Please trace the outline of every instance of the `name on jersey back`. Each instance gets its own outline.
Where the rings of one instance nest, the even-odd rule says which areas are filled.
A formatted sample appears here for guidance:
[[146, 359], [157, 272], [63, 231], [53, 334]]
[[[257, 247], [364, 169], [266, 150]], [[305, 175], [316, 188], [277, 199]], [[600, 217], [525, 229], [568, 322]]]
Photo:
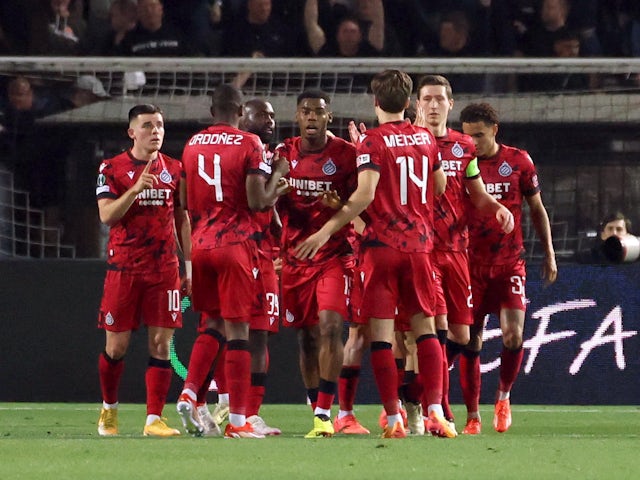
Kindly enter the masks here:
[[189, 141], [188, 145], [240, 145], [245, 135], [239, 134], [232, 134], [224, 132], [219, 133], [200, 133], [193, 136]]

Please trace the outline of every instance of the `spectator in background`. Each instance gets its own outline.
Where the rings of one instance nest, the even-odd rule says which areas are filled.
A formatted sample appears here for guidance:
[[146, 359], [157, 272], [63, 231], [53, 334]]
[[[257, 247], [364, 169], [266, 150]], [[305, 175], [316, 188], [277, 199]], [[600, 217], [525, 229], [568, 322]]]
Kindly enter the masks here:
[[110, 96], [106, 91], [101, 81], [96, 77], [92, 75], [81, 75], [74, 83], [66, 96], [63, 96], [62, 105], [62, 109], [71, 109], [78, 108], [108, 99]]
[[61, 103], [59, 98], [42, 88], [37, 91], [28, 78], [23, 76], [17, 76], [9, 81], [7, 85], [6, 102], [2, 109], [2, 116], [0, 120], [0, 155], [14, 174], [17, 187], [31, 192], [33, 205], [39, 209], [54, 203], [59, 193], [56, 188], [61, 177], [57, 171], [58, 164], [50, 160], [43, 145], [46, 140], [37, 134], [35, 130], [35, 123], [37, 119], [61, 110]]
[[181, 31], [182, 35], [195, 45], [195, 50], [207, 56], [219, 56], [222, 52], [222, 34], [219, 17], [221, 13], [222, 1], [199, 0], [164, 0], [164, 7], [167, 20], [171, 22]]
[[323, 57], [369, 57], [382, 55], [385, 42], [384, 11], [381, 0], [377, 0], [375, 4], [367, 8], [367, 15], [371, 23], [367, 32], [364, 31], [359, 19], [351, 14], [346, 14], [340, 17], [335, 28], [335, 38], [328, 37], [327, 33], [319, 23], [318, 0], [306, 0], [304, 16], [305, 29], [310, 49], [313, 55]]
[[285, 25], [280, 16], [273, 12], [272, 0], [248, 0], [246, 6], [246, 14], [239, 18], [228, 26], [224, 32], [225, 46], [224, 55], [228, 57], [250, 57], [254, 56], [275, 57], [288, 57], [301, 55], [303, 52], [300, 47], [302, 43], [298, 41], [298, 34], [295, 25]]
[[115, 55], [119, 50], [121, 44], [127, 33], [133, 30], [136, 26], [138, 20], [137, 5], [136, 0], [113, 0], [109, 8], [108, 15], [108, 23], [102, 22], [101, 19], [96, 19], [81, 43], [81, 54], [88, 56], [104, 56]]
[[29, 48], [28, 53], [34, 55], [65, 56], [72, 56], [79, 54], [79, 43], [86, 31], [86, 24], [82, 15], [83, 0], [38, 0], [30, 14], [29, 35]]
[[116, 55], [146, 57], [177, 57], [192, 56], [195, 52], [180, 31], [165, 19], [162, 0], [138, 0], [137, 5], [138, 22], [135, 28], [127, 33], [115, 51]]
[[[560, 92], [568, 90], [583, 91], [596, 89], [599, 85], [600, 78], [596, 74], [574, 73], [548, 73], [544, 74], [534, 74], [520, 75], [518, 81], [518, 90], [522, 92], [534, 91], [539, 92]], [[577, 31], [564, 27], [554, 32], [552, 46], [552, 57], [557, 58], [579, 58], [581, 50], [581, 34]]]
[[542, 0], [535, 23], [526, 32], [523, 36], [521, 44], [519, 49], [524, 56], [531, 57], [553, 57], [553, 44], [555, 37], [555, 32], [566, 27], [570, 8], [570, 0]]
[[[553, 45], [555, 38], [555, 33], [562, 29], [566, 28], [580, 32], [581, 40], [581, 56], [586, 57], [601, 55], [600, 45], [595, 34], [595, 27], [586, 27], [576, 20], [573, 24], [569, 21], [572, 8], [571, 0], [542, 0], [539, 9], [536, 23], [524, 34], [519, 48], [524, 56], [533, 57], [554, 57]], [[582, 8], [581, 2], [576, 9]]]
[[598, 5], [603, 0], [573, 0], [569, 0], [569, 14], [567, 20], [568, 27], [573, 30], [579, 33], [582, 53], [582, 56], [602, 56], [603, 52], [601, 43], [597, 33], [597, 21]]
[[576, 254], [576, 261], [580, 263], [593, 263], [598, 264], [611, 263], [607, 257], [603, 248], [607, 239], [615, 235], [619, 237], [622, 237], [630, 233], [631, 227], [631, 220], [619, 211], [608, 214], [604, 217], [598, 228], [598, 232], [592, 231], [587, 234], [593, 240], [584, 248], [579, 248]]
[[[480, 57], [488, 55], [488, 48], [485, 38], [474, 39], [471, 21], [464, 10], [456, 10], [447, 13], [442, 17], [439, 27], [439, 33], [436, 45], [426, 51], [427, 56], [452, 58], [467, 57]], [[460, 92], [482, 92], [485, 88], [485, 74], [452, 74], [447, 76], [451, 84]]]

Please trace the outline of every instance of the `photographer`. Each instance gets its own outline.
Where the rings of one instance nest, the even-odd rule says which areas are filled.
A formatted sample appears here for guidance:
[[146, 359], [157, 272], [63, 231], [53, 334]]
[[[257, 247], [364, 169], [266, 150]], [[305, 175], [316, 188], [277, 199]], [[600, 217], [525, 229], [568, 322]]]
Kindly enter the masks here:
[[591, 244], [585, 248], [577, 250], [576, 259], [578, 263], [593, 263], [595, 264], [620, 263], [609, 254], [609, 250], [605, 248], [606, 240], [613, 236], [621, 238], [629, 235], [631, 227], [631, 221], [622, 213], [618, 211], [605, 216], [599, 226], [598, 234], [593, 240]]

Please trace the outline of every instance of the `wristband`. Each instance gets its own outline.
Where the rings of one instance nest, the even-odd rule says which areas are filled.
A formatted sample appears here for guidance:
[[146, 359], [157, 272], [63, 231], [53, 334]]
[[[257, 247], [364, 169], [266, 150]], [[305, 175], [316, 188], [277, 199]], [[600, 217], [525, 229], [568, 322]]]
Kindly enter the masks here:
[[191, 260], [185, 260], [185, 270], [186, 278], [190, 280], [192, 279], [192, 264]]

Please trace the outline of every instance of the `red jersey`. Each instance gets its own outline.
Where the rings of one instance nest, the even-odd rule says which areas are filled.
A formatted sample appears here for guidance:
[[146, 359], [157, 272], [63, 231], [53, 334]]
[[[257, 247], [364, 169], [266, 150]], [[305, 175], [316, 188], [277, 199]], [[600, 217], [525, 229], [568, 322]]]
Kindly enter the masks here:
[[471, 137], [455, 130], [448, 129], [444, 136], [436, 138], [441, 157], [441, 165], [447, 177], [447, 185], [444, 194], [434, 199], [434, 226], [435, 232], [434, 249], [448, 251], [466, 251], [468, 244], [468, 233], [465, 214], [466, 202], [466, 190], [463, 180], [477, 178], [479, 174], [476, 161], [470, 165], [476, 158], [475, 146]]
[[349, 241], [354, 234], [351, 224], [347, 225], [331, 237], [327, 243], [319, 250], [312, 260], [299, 260], [295, 258], [294, 248], [309, 236], [319, 230], [337, 211], [323, 204], [320, 195], [326, 191], [336, 190], [343, 201], [347, 200], [353, 192], [357, 184], [357, 177], [355, 147], [349, 142], [337, 137], [329, 137], [326, 146], [321, 152], [301, 153], [301, 137], [293, 137], [285, 140], [276, 150], [290, 161], [289, 183], [294, 188], [288, 195], [281, 197], [277, 205], [283, 226], [282, 250], [285, 263], [292, 265], [306, 265], [324, 263], [335, 257], [352, 253]]
[[415, 126], [406, 121], [386, 123], [361, 135], [357, 147], [357, 162], [359, 170], [372, 169], [381, 173], [373, 201], [366, 210], [367, 224], [361, 243], [381, 243], [404, 252], [430, 252], [433, 248], [433, 179], [431, 172], [440, 168], [439, 153], [435, 138], [427, 129]]
[[488, 193], [492, 194], [497, 200], [511, 211], [514, 217], [514, 230], [509, 234], [505, 234], [493, 216], [485, 216], [476, 210], [469, 210], [470, 256], [470, 263], [489, 265], [501, 265], [513, 263], [523, 255], [524, 251], [521, 223], [523, 198], [540, 192], [537, 173], [533, 161], [526, 151], [500, 144], [497, 154], [492, 157], [479, 160], [478, 164]]
[[257, 136], [226, 124], [216, 124], [192, 136], [185, 146], [182, 157], [187, 183], [187, 207], [191, 217], [192, 227], [192, 249], [210, 249], [243, 242], [251, 238], [255, 238], [259, 228], [254, 216], [248, 206], [246, 187], [246, 176], [252, 174], [270, 175], [270, 168], [265, 157], [263, 145]]
[[[152, 188], [143, 190], [122, 218], [110, 228], [107, 250], [107, 264], [109, 269], [122, 271], [145, 272], [164, 271], [178, 268], [177, 245], [174, 224], [174, 205], [179, 205], [178, 189], [182, 173], [182, 164], [177, 160], [158, 152], [158, 157], [153, 162], [149, 172], [158, 177], [158, 183]], [[97, 200], [108, 198], [115, 199], [121, 196], [135, 184], [148, 162], [134, 158], [129, 150], [109, 159], [104, 160], [100, 166], [96, 191]]]

